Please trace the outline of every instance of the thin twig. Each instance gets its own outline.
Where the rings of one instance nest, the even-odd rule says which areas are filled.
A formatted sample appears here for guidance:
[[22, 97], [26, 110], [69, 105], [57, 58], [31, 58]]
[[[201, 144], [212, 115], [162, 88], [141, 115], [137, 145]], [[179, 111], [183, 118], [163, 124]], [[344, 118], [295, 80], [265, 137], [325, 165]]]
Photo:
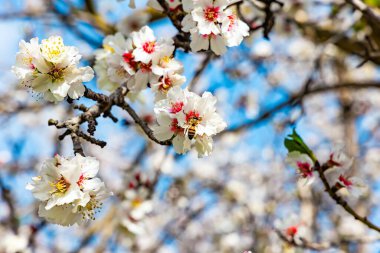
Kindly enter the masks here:
[[356, 219], [365, 225], [369, 228], [376, 231], [380, 233], [380, 227], [374, 224], [370, 221], [369, 221], [367, 217], [359, 215], [348, 203], [339, 196], [336, 193], [331, 187], [328, 182], [326, 177], [323, 173], [329, 168], [328, 165], [324, 164], [321, 166], [318, 161], [315, 166], [315, 167], [318, 172], [319, 176], [322, 181], [326, 191], [327, 191], [330, 197], [348, 213]]

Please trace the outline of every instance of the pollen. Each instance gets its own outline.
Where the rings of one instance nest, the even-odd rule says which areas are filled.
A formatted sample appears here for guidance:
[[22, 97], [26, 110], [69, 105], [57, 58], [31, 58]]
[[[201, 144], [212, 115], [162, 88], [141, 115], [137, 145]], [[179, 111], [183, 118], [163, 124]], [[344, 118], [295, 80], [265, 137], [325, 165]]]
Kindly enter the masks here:
[[156, 42], [154, 41], [150, 42], [147, 42], [142, 45], [144, 46], [142, 46], [144, 51], [149, 54], [153, 53], [155, 50]]
[[218, 17], [219, 17], [219, 7], [215, 7], [211, 6], [209, 7], [207, 7], [204, 11], [204, 17], [207, 21], [212, 22], [216, 22]]
[[95, 214], [99, 212], [103, 205], [103, 203], [102, 203], [96, 199], [95, 200], [95, 196], [91, 195], [91, 199], [89, 201], [84, 207], [80, 206], [78, 209], [78, 210], [82, 215], [82, 219], [87, 220], [85, 219], [90, 219], [95, 220]]
[[51, 186], [55, 188], [50, 192], [53, 194], [62, 194], [66, 193], [70, 186], [70, 184], [62, 175], [61, 178], [57, 181], [53, 183], [50, 183]]
[[54, 61], [60, 58], [65, 51], [65, 47], [63, 43], [63, 39], [61, 37], [57, 36], [53, 36], [43, 41], [41, 45], [41, 48], [42, 52], [47, 59], [53, 61]]
[[131, 204], [133, 208], [137, 208], [141, 205], [143, 201], [141, 199], [137, 198], [136, 198], [132, 200], [131, 203]]
[[114, 48], [106, 44], [104, 44], [103, 47], [105, 50], [111, 53], [115, 53], [115, 52]]
[[169, 62], [173, 59], [169, 56], [166, 56], [160, 59], [160, 60], [162, 64], [166, 64], [171, 63]]
[[161, 91], [164, 91], [162, 92], [167, 93], [172, 86], [172, 80], [168, 77], [163, 77], [162, 80], [162, 85], [160, 87]]
[[64, 75], [64, 70], [59, 68], [56, 68], [52, 69], [49, 73], [49, 74], [53, 82], [55, 81], [62, 80]]

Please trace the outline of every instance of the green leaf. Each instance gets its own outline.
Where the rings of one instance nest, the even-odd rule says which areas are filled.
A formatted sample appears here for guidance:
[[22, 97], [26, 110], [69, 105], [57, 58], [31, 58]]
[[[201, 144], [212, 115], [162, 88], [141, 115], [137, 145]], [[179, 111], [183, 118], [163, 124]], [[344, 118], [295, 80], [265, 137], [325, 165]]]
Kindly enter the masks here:
[[313, 153], [303, 140], [298, 134], [295, 129], [293, 129], [293, 133], [289, 135], [285, 138], [284, 143], [285, 146], [288, 150], [288, 152], [298, 151], [299, 152], [308, 155], [313, 161], [314, 162], [318, 161]]

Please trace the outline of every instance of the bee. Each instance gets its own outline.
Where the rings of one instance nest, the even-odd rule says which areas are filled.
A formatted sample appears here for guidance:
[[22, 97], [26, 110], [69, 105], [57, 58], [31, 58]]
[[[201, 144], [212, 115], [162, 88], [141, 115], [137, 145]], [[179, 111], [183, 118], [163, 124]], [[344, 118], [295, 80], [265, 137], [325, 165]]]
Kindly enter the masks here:
[[194, 137], [196, 133], [196, 127], [200, 122], [201, 120], [202, 122], [202, 117], [194, 117], [190, 119], [189, 122], [190, 127], [187, 130], [187, 135], [190, 140], [192, 140]]

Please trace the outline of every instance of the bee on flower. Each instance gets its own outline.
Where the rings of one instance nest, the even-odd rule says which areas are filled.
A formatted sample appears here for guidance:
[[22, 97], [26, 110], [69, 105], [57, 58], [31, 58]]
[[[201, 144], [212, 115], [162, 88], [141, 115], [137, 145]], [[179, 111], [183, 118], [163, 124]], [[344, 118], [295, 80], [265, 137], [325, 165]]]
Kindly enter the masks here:
[[200, 96], [185, 89], [185, 90], [175, 87], [169, 91], [166, 99], [157, 102], [155, 106], [155, 111], [157, 118], [158, 125], [154, 129], [155, 136], [160, 140], [172, 139], [174, 148], [176, 152], [182, 154], [187, 152], [194, 146], [197, 151], [199, 156], [207, 156], [211, 153], [213, 146], [212, 136], [213, 136], [225, 129], [227, 125], [221, 117], [216, 111], [216, 99], [211, 93], [207, 92]]
[[34, 91], [43, 94], [45, 99], [52, 102], [62, 101], [67, 95], [74, 100], [84, 95], [85, 88], [82, 82], [87, 82], [92, 80], [94, 73], [91, 67], [78, 67], [79, 61], [81, 57], [75, 47], [65, 46], [63, 40], [60, 36], [52, 36], [42, 41], [39, 45], [38, 38], [34, 38], [28, 43], [24, 41], [20, 42], [19, 47], [20, 51], [16, 54], [16, 63], [12, 68], [13, 73], [21, 80], [21, 84], [31, 88]]

